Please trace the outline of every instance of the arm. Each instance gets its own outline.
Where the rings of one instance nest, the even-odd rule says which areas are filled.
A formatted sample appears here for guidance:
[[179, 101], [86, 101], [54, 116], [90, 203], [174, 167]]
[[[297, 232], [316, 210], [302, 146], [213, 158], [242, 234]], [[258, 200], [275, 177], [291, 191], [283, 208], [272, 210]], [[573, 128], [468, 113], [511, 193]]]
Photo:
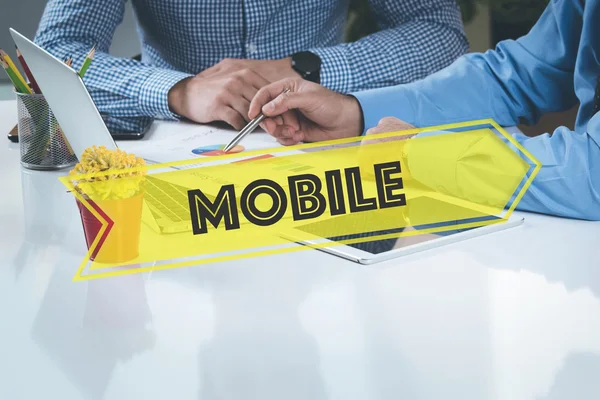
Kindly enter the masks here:
[[489, 118], [504, 126], [515, 125], [521, 120], [529, 123], [536, 122], [543, 113], [568, 109], [578, 102], [573, 87], [575, 61], [577, 57], [577, 45], [580, 35], [581, 16], [574, 8], [572, 1], [553, 0], [528, 35], [516, 41], [509, 40], [499, 43], [496, 49], [483, 53], [471, 53], [460, 58], [448, 67], [431, 75], [423, 80], [409, 84], [355, 93], [365, 112], [365, 129], [376, 126], [379, 120], [385, 117], [394, 116], [416, 126], [429, 126]]
[[[545, 112], [562, 110], [571, 107], [576, 101], [573, 85], [573, 74], [581, 22], [580, 11], [575, 8], [574, 2], [553, 0], [529, 35], [516, 41], [507, 41], [498, 45], [496, 51], [464, 56], [451, 66], [422, 81], [408, 85], [356, 94], [365, 114], [365, 129], [375, 126], [380, 118], [391, 115], [417, 126], [429, 126], [480, 119], [491, 118], [501, 125], [514, 125], [521, 119], [532, 122]], [[532, 138], [521, 135], [514, 136], [543, 166], [519, 205], [519, 209], [576, 218], [600, 220], [600, 115], [595, 115], [582, 132], [573, 132], [561, 126], [552, 133]]]
[[468, 50], [468, 43], [464, 34], [460, 11], [454, 0], [372, 0], [371, 4], [377, 21], [382, 31], [372, 34], [353, 43], [348, 43], [326, 48], [314, 48], [309, 50], [322, 58], [321, 83], [325, 87], [342, 93], [410, 82], [420, 79], [446, 66]]
[[85, 76], [84, 81], [100, 112], [109, 114], [114, 117], [145, 117], [171, 119], [176, 117], [169, 110], [167, 94], [171, 87], [189, 75], [179, 72], [150, 66], [134, 60], [114, 57], [108, 54], [109, 48], [116, 28], [123, 20], [125, 0], [48, 0], [35, 40], [38, 44], [57, 57], [63, 59], [72, 55], [74, 59], [73, 67], [77, 69], [81, 66], [87, 53], [93, 45], [98, 45], [95, 58]]
[[[600, 112], [589, 121], [585, 132], [574, 132], [564, 127], [557, 128], [551, 135], [547, 134], [531, 138], [521, 134], [512, 136], [541, 163], [542, 167], [519, 204], [517, 209], [574, 218], [592, 220], [600, 220]], [[514, 146], [509, 146], [523, 156]]]

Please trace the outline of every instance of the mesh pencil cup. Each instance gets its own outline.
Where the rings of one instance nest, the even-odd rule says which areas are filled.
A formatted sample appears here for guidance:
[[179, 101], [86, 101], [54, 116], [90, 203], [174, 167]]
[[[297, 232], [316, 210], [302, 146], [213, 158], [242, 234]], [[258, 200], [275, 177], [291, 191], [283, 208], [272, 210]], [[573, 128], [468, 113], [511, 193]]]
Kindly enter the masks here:
[[26, 168], [40, 170], [55, 170], [74, 166], [77, 162], [77, 157], [69, 144], [60, 127], [45, 98], [42, 94], [32, 94], [16, 93], [18, 112], [18, 132], [22, 165]]

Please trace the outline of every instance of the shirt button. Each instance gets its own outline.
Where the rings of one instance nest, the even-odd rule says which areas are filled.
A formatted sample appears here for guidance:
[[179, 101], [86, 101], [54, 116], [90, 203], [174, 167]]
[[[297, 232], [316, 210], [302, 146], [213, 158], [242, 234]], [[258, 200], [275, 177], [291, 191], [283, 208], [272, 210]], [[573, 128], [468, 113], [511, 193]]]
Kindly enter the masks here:
[[249, 44], [247, 44], [246, 48], [248, 53], [255, 53], [257, 50], [257, 46], [255, 44], [251, 43]]

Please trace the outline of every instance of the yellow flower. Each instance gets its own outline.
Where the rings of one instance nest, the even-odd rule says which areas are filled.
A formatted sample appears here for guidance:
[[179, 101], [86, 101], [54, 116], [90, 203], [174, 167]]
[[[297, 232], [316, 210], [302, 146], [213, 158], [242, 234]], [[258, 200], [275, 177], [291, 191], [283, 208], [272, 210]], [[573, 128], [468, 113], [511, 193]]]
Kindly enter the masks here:
[[109, 172], [101, 175], [89, 177], [75, 182], [76, 188], [81, 192], [91, 198], [100, 200], [113, 199], [121, 199], [134, 196], [142, 192], [145, 173], [145, 170], [122, 172], [126, 169], [144, 167], [145, 163], [143, 159], [132, 154], [129, 154], [119, 149], [113, 150], [109, 150], [102, 146], [93, 146], [84, 151], [79, 163], [70, 172], [71, 175], [90, 174]]

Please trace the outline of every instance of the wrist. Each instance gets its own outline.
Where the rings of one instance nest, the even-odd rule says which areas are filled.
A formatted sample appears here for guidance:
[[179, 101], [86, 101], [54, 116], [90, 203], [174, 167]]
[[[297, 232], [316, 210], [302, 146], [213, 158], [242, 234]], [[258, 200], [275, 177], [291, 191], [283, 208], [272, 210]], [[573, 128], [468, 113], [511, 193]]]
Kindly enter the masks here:
[[292, 65], [292, 57], [287, 57], [282, 59], [278, 60], [279, 64], [278, 66], [278, 70], [283, 72], [282, 75], [282, 79], [285, 78], [298, 78], [302, 76], [295, 70], [294, 69]]
[[147, 116], [158, 119], [177, 119], [169, 109], [169, 104], [168, 94], [170, 90], [176, 83], [190, 75], [177, 71], [168, 70], [160, 68], [149, 69], [145, 78], [140, 77], [140, 82], [134, 86], [139, 86], [139, 91], [137, 96], [140, 115]]
[[188, 82], [193, 78], [189, 77], [178, 82], [172, 86], [168, 93], [168, 102], [169, 110], [173, 113], [179, 116], [183, 116], [185, 113], [185, 96], [186, 86]]
[[347, 120], [350, 121], [351, 129], [352, 136], [362, 136], [364, 132], [364, 116], [362, 108], [357, 98], [352, 95], [345, 95], [346, 98], [349, 104], [348, 108], [349, 112]]

